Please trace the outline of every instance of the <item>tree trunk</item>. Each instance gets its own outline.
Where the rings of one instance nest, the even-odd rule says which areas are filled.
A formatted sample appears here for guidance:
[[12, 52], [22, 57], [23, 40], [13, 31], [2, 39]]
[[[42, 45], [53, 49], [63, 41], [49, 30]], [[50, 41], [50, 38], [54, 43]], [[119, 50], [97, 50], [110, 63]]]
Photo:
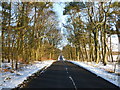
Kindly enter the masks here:
[[10, 35], [11, 27], [10, 29], [11, 19], [11, 1], [10, 3], [9, 6], [10, 4], [9, 13], [9, 19], [8, 23], [9, 21], [8, 27], [9, 25], [8, 30], [8, 63], [10, 63], [10, 47], [11, 49], [10, 44]]
[[103, 54], [104, 52], [103, 57], [103, 64], [106, 65], [107, 63], [107, 48], [106, 41], [107, 43], [106, 38], [106, 33], [105, 32], [103, 33], [104, 37], [104, 41], [103, 39], [104, 43], [104, 50]]
[[99, 53], [98, 40], [98, 30], [96, 31], [94, 31], [94, 38], [95, 50], [94, 55], [95, 53], [95, 61], [98, 65], [99, 61]]
[[110, 53], [112, 61], [113, 63], [113, 57], [112, 52], [111, 41], [111, 34], [110, 36]]

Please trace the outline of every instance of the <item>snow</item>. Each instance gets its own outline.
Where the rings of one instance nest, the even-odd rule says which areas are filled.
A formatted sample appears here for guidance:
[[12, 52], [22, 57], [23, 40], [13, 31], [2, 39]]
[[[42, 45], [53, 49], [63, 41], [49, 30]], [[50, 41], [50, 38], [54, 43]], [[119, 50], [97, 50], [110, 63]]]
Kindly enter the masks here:
[[110, 49], [110, 37], [111, 39], [111, 45], [112, 51], [117, 52], [119, 51], [118, 47], [119, 48], [118, 46], [120, 45], [119, 42], [117, 34], [113, 34], [115, 35], [110, 35], [112, 36], [108, 37], [108, 46]]
[[[112, 55], [113, 59], [113, 61], [118, 61], [120, 56], [118, 55]], [[107, 58], [109, 59], [107, 60], [112, 61], [112, 58], [110, 57]]]
[[[0, 74], [0, 89], [5, 88], [14, 88], [18, 86], [20, 84], [30, 76], [34, 73], [35, 73], [40, 70], [46, 66], [48, 67], [56, 60], [47, 60], [42, 62], [38, 61], [34, 62], [34, 64], [32, 64], [22, 67], [22, 70], [14, 72], [15, 73], [7, 72], [2, 72], [2, 70], [0, 70], [1, 71]], [[115, 85], [120, 87], [120, 75], [119, 77], [116, 73], [120, 73], [120, 68], [119, 70], [120, 65], [117, 65], [116, 68], [115, 73], [111, 73], [107, 72], [108, 71], [113, 71], [114, 69], [114, 67], [115, 63], [109, 63], [105, 66], [101, 63], [97, 64], [94, 62], [82, 62], [76, 61], [66, 60], [80, 66], [81, 67], [82, 67], [97, 75], [98, 76], [102, 77], [103, 79], [107, 80], [112, 83], [115, 84]], [[6, 63], [1, 66], [9, 65], [7, 66], [11, 65], [8, 63]]]
[[114, 74], [116, 73], [120, 73], [120, 69], [119, 71], [120, 65], [117, 65], [115, 72], [115, 73], [111, 73], [107, 72], [107, 70], [113, 70], [114, 68], [114, 64], [111, 64], [111, 63], [105, 66], [101, 64], [103, 63], [95, 64], [93, 61], [92, 63], [90, 62], [88, 63], [76, 61], [66, 60], [68, 61], [79, 66], [84, 68], [97, 75], [98, 76], [99, 76], [108, 81], [119, 87], [120, 87], [120, 76], [116, 75], [118, 74]]
[[38, 61], [34, 62], [34, 64], [29, 65], [22, 67], [22, 70], [14, 72], [15, 73], [7, 72], [0, 72], [0, 78], [1, 76], [0, 81], [0, 89], [5, 88], [14, 88], [18, 86], [20, 84], [25, 80], [28, 79], [26, 78], [30, 76], [34, 73], [35, 73], [46, 66], [47, 67], [48, 67], [56, 60], [47, 60], [45, 61], [41, 61], [43, 62]]

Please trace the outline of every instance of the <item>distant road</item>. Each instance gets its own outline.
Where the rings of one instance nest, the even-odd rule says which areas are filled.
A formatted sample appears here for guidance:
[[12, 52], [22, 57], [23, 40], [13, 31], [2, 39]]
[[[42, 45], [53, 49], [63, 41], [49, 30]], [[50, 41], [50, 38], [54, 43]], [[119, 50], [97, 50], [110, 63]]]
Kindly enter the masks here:
[[99, 77], [98, 77], [94, 74], [76, 65], [66, 61], [59, 61], [55, 62], [49, 67], [43, 72], [45, 73], [40, 74], [37, 78], [30, 81], [25, 88], [74, 88], [72, 89], [77, 90], [79, 88], [118, 88], [118, 87]]

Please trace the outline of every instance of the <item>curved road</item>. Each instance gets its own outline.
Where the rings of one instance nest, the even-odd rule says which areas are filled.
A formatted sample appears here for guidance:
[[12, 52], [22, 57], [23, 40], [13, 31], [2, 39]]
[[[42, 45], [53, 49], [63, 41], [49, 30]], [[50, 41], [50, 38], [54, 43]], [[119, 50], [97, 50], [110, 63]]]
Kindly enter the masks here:
[[25, 88], [74, 88], [72, 89], [77, 90], [79, 88], [118, 88], [118, 87], [99, 77], [98, 77], [94, 74], [76, 65], [66, 61], [59, 61], [55, 62], [42, 73], [36, 78], [32, 80], [27, 84]]

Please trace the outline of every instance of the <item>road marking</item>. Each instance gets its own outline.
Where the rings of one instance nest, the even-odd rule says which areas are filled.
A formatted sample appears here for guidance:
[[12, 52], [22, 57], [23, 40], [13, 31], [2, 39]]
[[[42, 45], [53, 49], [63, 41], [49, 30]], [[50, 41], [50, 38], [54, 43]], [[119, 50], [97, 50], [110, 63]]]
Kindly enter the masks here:
[[65, 68], [67, 73], [68, 73], [69, 78], [72, 82], [74, 87], [75, 87], [75, 90], [77, 90], [77, 88], [73, 79], [69, 74], [68, 69], [67, 67]]
[[69, 77], [73, 84], [75, 88], [75, 90], [77, 90], [77, 88], [73, 79], [70, 75]]

